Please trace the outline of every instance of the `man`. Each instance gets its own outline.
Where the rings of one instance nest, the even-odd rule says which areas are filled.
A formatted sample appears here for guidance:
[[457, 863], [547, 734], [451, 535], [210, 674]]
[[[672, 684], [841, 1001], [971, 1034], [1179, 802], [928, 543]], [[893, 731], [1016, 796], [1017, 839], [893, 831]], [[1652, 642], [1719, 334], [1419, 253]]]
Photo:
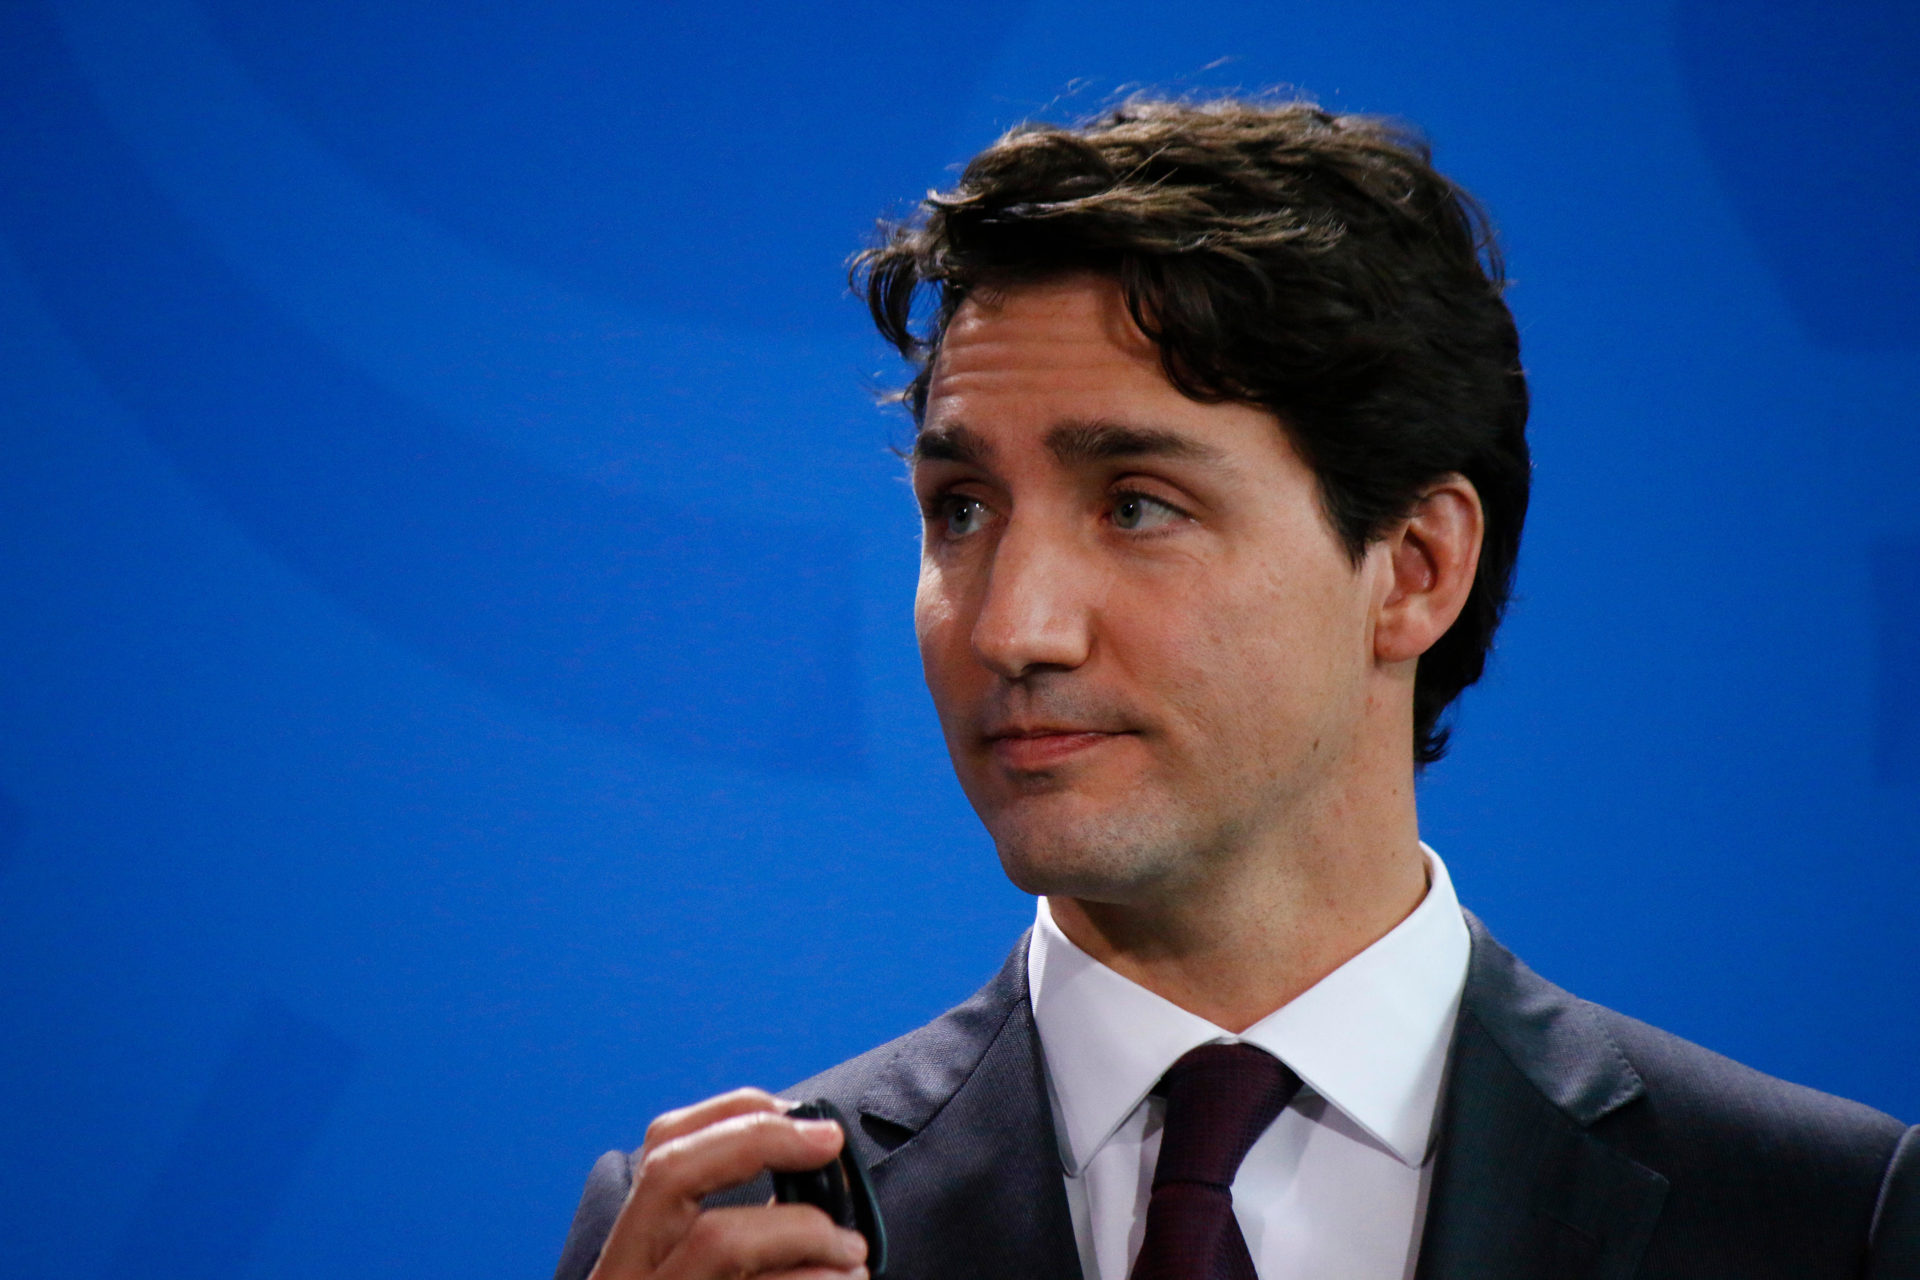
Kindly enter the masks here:
[[[873, 1173], [899, 1277], [1243, 1278], [1920, 1276], [1920, 1133], [1866, 1108], [1782, 1083], [1569, 995], [1531, 974], [1460, 910], [1444, 865], [1417, 837], [1414, 772], [1445, 749], [1441, 713], [1480, 672], [1507, 595], [1527, 499], [1526, 391], [1497, 257], [1472, 200], [1430, 167], [1423, 145], [1385, 123], [1292, 104], [1138, 102], [1081, 129], [1026, 127], [1004, 137], [855, 266], [880, 328], [914, 364], [912, 479], [925, 519], [916, 619], [925, 672], [957, 773], [1015, 884], [1040, 896], [1036, 925], [988, 987], [939, 1021], [788, 1091], [833, 1100]], [[865, 1248], [812, 1207], [767, 1204], [765, 1170], [818, 1167], [841, 1143], [833, 1125], [790, 1119], [768, 1094], [741, 1090], [659, 1118], [636, 1155], [611, 1153], [595, 1167], [561, 1263], [561, 1277], [861, 1276]], [[913, 328], [915, 297], [933, 290], [931, 327]]]

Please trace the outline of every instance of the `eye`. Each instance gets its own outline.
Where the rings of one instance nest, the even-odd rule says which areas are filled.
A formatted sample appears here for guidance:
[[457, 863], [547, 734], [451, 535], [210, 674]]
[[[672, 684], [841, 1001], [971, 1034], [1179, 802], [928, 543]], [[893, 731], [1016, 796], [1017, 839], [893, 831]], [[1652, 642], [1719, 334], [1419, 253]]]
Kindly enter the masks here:
[[940, 500], [936, 514], [943, 527], [942, 532], [947, 538], [963, 538], [975, 532], [986, 522], [988, 511], [984, 504], [977, 499], [961, 495], [948, 495]]
[[1159, 528], [1185, 518], [1184, 513], [1167, 503], [1138, 492], [1123, 492], [1115, 496], [1111, 517], [1115, 527], [1127, 531], [1145, 531]]

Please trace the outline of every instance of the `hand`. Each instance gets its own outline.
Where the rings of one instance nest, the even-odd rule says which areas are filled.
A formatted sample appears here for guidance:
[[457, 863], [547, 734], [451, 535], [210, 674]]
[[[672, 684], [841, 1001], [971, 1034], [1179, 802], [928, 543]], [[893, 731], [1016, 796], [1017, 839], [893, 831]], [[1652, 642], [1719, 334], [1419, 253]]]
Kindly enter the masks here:
[[630, 1192], [589, 1280], [730, 1280], [744, 1276], [778, 1277], [782, 1280], [866, 1280], [866, 1243], [859, 1233], [843, 1229], [813, 1205], [789, 1204], [702, 1209], [702, 1197], [746, 1182], [767, 1169], [802, 1170], [821, 1167], [838, 1153], [844, 1137], [835, 1122], [789, 1119], [778, 1100], [758, 1089], [740, 1089], [658, 1117], [648, 1129]]

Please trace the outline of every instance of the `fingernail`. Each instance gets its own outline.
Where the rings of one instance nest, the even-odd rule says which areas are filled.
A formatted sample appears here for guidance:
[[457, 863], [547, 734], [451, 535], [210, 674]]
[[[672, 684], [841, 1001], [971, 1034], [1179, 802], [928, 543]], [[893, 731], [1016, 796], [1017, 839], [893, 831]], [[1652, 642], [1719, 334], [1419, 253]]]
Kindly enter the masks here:
[[839, 1125], [831, 1120], [799, 1120], [794, 1122], [801, 1134], [810, 1140], [820, 1141], [831, 1135], [838, 1135]]
[[857, 1232], [843, 1229], [839, 1232], [842, 1256], [850, 1264], [858, 1264], [863, 1262], [867, 1255], [868, 1247], [865, 1238]]

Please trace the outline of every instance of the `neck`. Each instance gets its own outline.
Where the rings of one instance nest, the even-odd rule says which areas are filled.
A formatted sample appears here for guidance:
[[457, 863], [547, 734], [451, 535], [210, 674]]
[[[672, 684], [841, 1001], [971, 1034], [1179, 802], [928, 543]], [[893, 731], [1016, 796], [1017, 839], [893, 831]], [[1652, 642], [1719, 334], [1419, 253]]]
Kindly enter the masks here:
[[1228, 1031], [1241, 1032], [1304, 992], [1392, 929], [1418, 906], [1427, 891], [1428, 872], [1419, 843], [1410, 765], [1403, 776], [1367, 794], [1347, 794], [1289, 829], [1209, 865], [1208, 873], [1178, 886], [1157, 885], [1123, 903], [1050, 895], [1048, 907], [1060, 930], [1081, 949], [1129, 979]]

